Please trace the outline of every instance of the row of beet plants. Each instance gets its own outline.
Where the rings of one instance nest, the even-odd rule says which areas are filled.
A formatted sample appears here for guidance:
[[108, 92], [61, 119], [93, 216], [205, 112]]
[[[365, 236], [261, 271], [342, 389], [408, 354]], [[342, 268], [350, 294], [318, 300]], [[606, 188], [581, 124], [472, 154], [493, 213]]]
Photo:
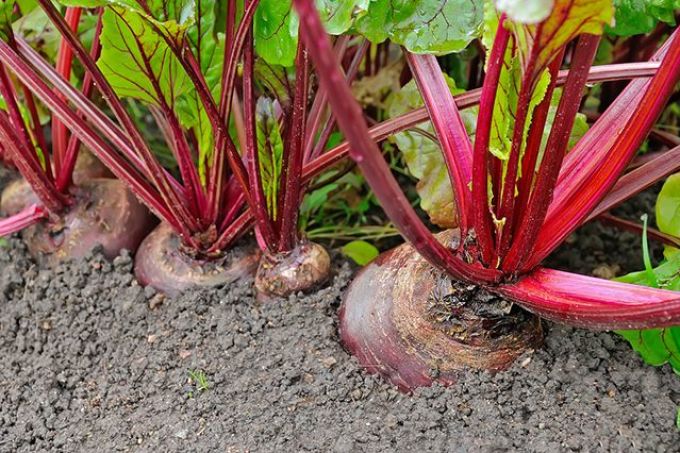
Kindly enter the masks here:
[[[224, 284], [254, 272], [258, 293], [277, 297], [320, 286], [330, 275], [330, 257], [322, 247], [306, 240], [299, 228], [300, 205], [313, 179], [348, 156], [355, 161], [388, 215], [409, 243], [385, 254], [362, 270], [348, 291], [339, 316], [342, 341], [369, 371], [379, 373], [404, 390], [436, 381], [450, 384], [461, 367], [500, 369], [541, 340], [541, 322], [536, 316], [591, 329], [634, 329], [680, 325], [680, 298], [676, 292], [607, 281], [543, 268], [540, 263], [578, 227], [679, 169], [678, 146], [627, 172], [630, 162], [661, 114], [680, 79], [680, 34], [673, 32], [647, 62], [592, 66], [604, 29], [620, 19], [619, 26], [636, 27], [610, 0], [447, 2], [429, 11], [425, 2], [274, 0], [62, 0], [60, 7], [50, 0], [3, 1], [0, 49], [0, 93], [5, 103], [0, 115], [3, 161], [18, 168], [24, 182], [9, 186], [3, 195], [0, 234], [22, 231], [31, 252], [50, 261], [79, 256], [100, 242], [109, 257], [124, 249], [136, 250], [135, 273], [140, 281], [171, 295], [191, 287]], [[391, 136], [399, 146], [428, 120], [434, 133], [424, 135], [438, 144], [437, 162], [416, 175], [423, 181], [443, 173], [445, 199], [425, 206], [434, 221], [449, 228], [434, 236], [420, 219], [394, 178], [378, 144]], [[367, 41], [400, 44], [407, 66], [404, 93], [419, 94], [413, 110], [396, 105], [392, 119], [368, 127], [365, 113], [355, 100], [350, 85], [360, 71], [390, 57], [389, 46], [372, 53]], [[453, 93], [433, 54], [460, 51], [480, 36], [487, 50], [483, 88]], [[632, 80], [586, 132], [575, 126], [587, 84], [615, 80]], [[46, 17], [60, 38], [54, 61], [31, 46], [12, 23], [35, 10]], [[140, 106], [161, 133], [177, 170], [166, 167], [131, 106]], [[348, 141], [328, 150], [329, 137], [337, 127]], [[239, 239], [253, 230], [257, 247]], [[477, 108], [466, 128], [465, 109]], [[49, 111], [49, 132], [45, 126], [43, 106]]]

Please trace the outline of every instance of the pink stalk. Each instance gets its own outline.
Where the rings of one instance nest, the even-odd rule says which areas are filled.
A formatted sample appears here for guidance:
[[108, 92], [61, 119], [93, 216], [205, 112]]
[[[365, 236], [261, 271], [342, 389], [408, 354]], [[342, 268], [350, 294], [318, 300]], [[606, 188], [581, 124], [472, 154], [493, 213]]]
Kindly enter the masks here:
[[[549, 137], [543, 159], [539, 166], [534, 189], [531, 193], [527, 207], [522, 206], [521, 220], [517, 232], [517, 237], [513, 240], [512, 247], [503, 261], [503, 269], [509, 273], [516, 271], [531, 249], [535, 238], [539, 231], [547, 212], [548, 208], [567, 147], [576, 116], [579, 110], [588, 72], [596, 53], [600, 40], [599, 36], [589, 35], [582, 35], [579, 39], [573, 58], [572, 64]], [[528, 178], [533, 177], [533, 168], [529, 168], [530, 173], [524, 176]]]
[[680, 169], [680, 145], [666, 152], [661, 155], [639, 167], [631, 171], [620, 178], [606, 196], [589, 215], [586, 219], [590, 220], [611, 209], [632, 196], [644, 190], [659, 181]]
[[307, 52], [301, 42], [298, 45], [296, 61], [296, 69], [295, 92], [293, 100], [291, 119], [288, 125], [287, 135], [284, 146], [283, 167], [281, 178], [282, 183], [281, 206], [281, 218], [278, 243], [277, 248], [280, 253], [292, 250], [298, 242], [298, 221], [300, 204], [303, 196], [302, 183], [302, 170], [304, 155], [304, 145], [306, 133], [307, 113], [307, 102], [309, 94], [309, 64]]
[[53, 5], [50, 0], [38, 0], [46, 14], [69, 44], [78, 59], [93, 78], [97, 87], [118, 120], [129, 135], [132, 143], [149, 170], [152, 182], [156, 186], [168, 209], [178, 221], [172, 223], [186, 226], [180, 230], [184, 240], [191, 242], [190, 235], [185, 234], [190, 230], [196, 229], [198, 225], [196, 220], [188, 210], [178, 193], [167, 178], [164, 170], [158, 162], [112, 87], [63, 18]]
[[24, 178], [31, 187], [38, 198], [48, 210], [54, 213], [60, 212], [68, 203], [68, 199], [57, 191], [52, 181], [48, 179], [46, 173], [39, 169], [37, 171], [31, 164], [32, 150], [27, 148], [25, 144], [18, 136], [13, 124], [11, 123], [7, 114], [0, 112], [0, 139], [3, 143], [6, 150]]
[[680, 325], [680, 295], [676, 292], [617, 282], [543, 268], [539, 268], [514, 284], [502, 285], [496, 288], [497, 292], [514, 300], [524, 308], [546, 319], [593, 330], [638, 329], [667, 327]]
[[[65, 159], [68, 143], [68, 130], [64, 124], [57, 120], [52, 122], [52, 151], [55, 169], [56, 174], [60, 174], [63, 160]], [[57, 58], [56, 69], [66, 80], [70, 80], [73, 57], [73, 53], [67, 42], [62, 37]], [[65, 21], [74, 32], [77, 32], [82, 13], [82, 8], [78, 7], [67, 7], [65, 14]]]
[[438, 242], [419, 218], [402, 192], [376, 144], [371, 138], [360, 107], [354, 99], [334, 56], [329, 38], [326, 34], [312, 0], [293, 0], [300, 17], [301, 34], [315, 64], [321, 83], [328, 92], [329, 102], [334, 112], [341, 130], [352, 145], [350, 156], [356, 161], [387, 213], [403, 234], [424, 257], [453, 276], [464, 280], [494, 282], [500, 278], [500, 274], [495, 270], [469, 265], [453, 254], [449, 249]]
[[472, 180], [472, 147], [464, 124], [452, 95], [436, 59], [433, 55], [417, 55], [406, 52], [407, 60], [429, 113], [433, 125], [439, 140], [453, 190], [459, 226], [462, 236], [466, 237], [468, 226], [468, 211], [471, 201], [469, 185]]
[[670, 46], [661, 66], [657, 73], [648, 84], [639, 103], [628, 121], [623, 122], [621, 131], [611, 131], [602, 137], [603, 143], [596, 143], [597, 147], [593, 150], [600, 159], [590, 157], [593, 164], [601, 164], [578, 175], [574, 185], [567, 187], [558, 186], [556, 190], [561, 190], [560, 197], [551, 206], [551, 211], [559, 214], [546, 217], [545, 224], [539, 235], [532, 253], [524, 269], [529, 269], [535, 266], [553, 250], [573, 231], [582, 223], [612, 188], [631, 160], [635, 152], [646, 136], [663, 109], [676, 84], [680, 79], [680, 31], [676, 31], [670, 39]]
[[[61, 172], [57, 175], [57, 179], [56, 183], [58, 190], [63, 191], [67, 189], [72, 183], [72, 176], [80, 149], [80, 142], [77, 137], [72, 135], [69, 139], [65, 155], [63, 161]], [[96, 61], [99, 57], [101, 49], [101, 43], [100, 38], [103, 26], [102, 20], [104, 11], [104, 8], [99, 8], [97, 23], [90, 52], [92, 59]], [[93, 80], [90, 74], [86, 74], [83, 81], [82, 92], [84, 96], [89, 98], [92, 92], [93, 86]]]
[[258, 227], [265, 243], [269, 246], [275, 244], [275, 227], [274, 222], [267, 210], [267, 201], [261, 177], [259, 153], [257, 138], [256, 109], [254, 82], [254, 54], [252, 33], [248, 33], [244, 50], [243, 87], [243, 97], [246, 139], [247, 161], [253, 201], [250, 205], [254, 212]]
[[0, 219], [0, 237], [9, 235], [35, 224], [48, 217], [47, 211], [40, 205], [33, 204], [25, 208], [18, 213], [8, 218]]
[[477, 241], [481, 254], [482, 262], [493, 267], [495, 258], [493, 243], [494, 239], [490, 211], [490, 201], [488, 195], [489, 157], [488, 151], [490, 140], [494, 107], [498, 88], [498, 84], [504, 63], [504, 58], [510, 38], [510, 32], [504, 25], [507, 16], [502, 15], [499, 24], [492, 49], [488, 59], [488, 68], [481, 94], [473, 154], [472, 183], [472, 199], [469, 205], [471, 222], [475, 230]]

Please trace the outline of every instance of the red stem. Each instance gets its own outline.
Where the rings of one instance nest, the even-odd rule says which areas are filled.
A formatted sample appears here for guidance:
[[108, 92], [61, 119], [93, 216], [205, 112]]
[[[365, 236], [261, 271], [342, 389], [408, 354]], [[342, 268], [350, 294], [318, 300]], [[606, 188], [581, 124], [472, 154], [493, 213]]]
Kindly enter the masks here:
[[321, 83], [328, 91], [329, 101], [342, 131], [352, 145], [350, 155], [357, 163], [383, 206], [387, 214], [400, 229], [402, 233], [425, 258], [454, 277], [469, 281], [482, 282], [495, 282], [501, 277], [497, 271], [467, 264], [446, 247], [438, 242], [419, 218], [402, 192], [376, 144], [371, 138], [362, 113], [362, 109], [353, 98], [351, 91], [332, 52], [332, 46], [314, 6], [313, 0], [293, 0], [300, 17], [301, 34], [315, 64]]
[[4, 237], [24, 229], [48, 217], [47, 211], [40, 205], [33, 204], [25, 208], [17, 214], [7, 218], [0, 219], [0, 237]]
[[300, 41], [295, 64], [296, 70], [295, 91], [292, 109], [292, 116], [288, 128], [283, 159], [283, 169], [281, 177], [282, 185], [282, 198], [281, 221], [279, 235], [278, 252], [284, 252], [292, 250], [298, 242], [298, 223], [299, 209], [302, 198], [303, 187], [301, 182], [307, 119], [307, 101], [309, 93], [309, 64], [307, 52]]
[[590, 220], [615, 207], [624, 201], [633, 196], [680, 169], [680, 145], [664, 153], [652, 160], [622, 176], [616, 183], [612, 189], [606, 196], [589, 215], [586, 219]]
[[[52, 151], [55, 169], [55, 172], [58, 176], [62, 171], [62, 165], [67, 151], [68, 137], [68, 131], [65, 125], [57, 119], [52, 121]], [[57, 57], [56, 70], [64, 79], [70, 80], [73, 58], [73, 53], [67, 41], [62, 37]], [[66, 7], [64, 20], [73, 32], [77, 32], [82, 13], [82, 8], [78, 7]]]
[[[515, 200], [516, 186], [521, 153], [524, 143], [524, 134], [525, 126], [529, 113], [530, 103], [540, 72], [535, 70], [540, 50], [538, 45], [534, 44], [522, 78], [518, 99], [509, 158], [505, 168], [504, 179], [496, 178], [500, 188], [496, 218], [505, 223], [496, 226], [496, 254], [502, 261], [511, 243], [515, 209]], [[540, 37], [543, 24], [539, 24], [537, 33]]]
[[490, 161], [488, 151], [495, 103], [500, 75], [503, 69], [505, 53], [510, 39], [510, 32], [504, 25], [506, 18], [505, 13], [500, 18], [493, 46], [488, 61], [488, 67], [481, 93], [480, 103], [473, 154], [472, 183], [472, 199], [469, 206], [470, 210], [471, 223], [475, 231], [477, 242], [480, 249], [482, 262], [488, 266], [495, 266], [494, 240], [490, 210], [490, 201], [488, 195], [488, 182]]
[[[521, 163], [522, 167], [522, 174], [518, 184], [517, 200], [516, 205], [522, 207], [527, 206], [535, 181], [538, 159], [548, 116], [556, 83], [556, 76], [563, 61], [565, 48], [558, 55], [551, 63], [548, 68], [551, 77], [551, 81], [544, 98], [534, 112], [532, 121], [523, 158]], [[521, 216], [516, 216], [513, 227], [513, 236], [519, 233], [520, 225], [526, 213], [525, 211]], [[581, 99], [579, 95], [579, 104]]]
[[512, 299], [524, 308], [546, 319], [579, 327], [595, 330], [635, 329], [670, 327], [680, 325], [680, 295], [676, 292], [600, 279], [543, 268], [539, 268], [516, 283], [497, 287], [494, 291]]
[[244, 154], [248, 156], [247, 162], [251, 184], [250, 190], [252, 194], [253, 203], [248, 203], [255, 214], [257, 225], [263, 237], [268, 249], [274, 249], [276, 243], [274, 222], [267, 210], [267, 201], [261, 178], [258, 143], [257, 139], [256, 106], [254, 80], [254, 54], [252, 33], [248, 32], [244, 52], [243, 75], [243, 92], [244, 116], [246, 132], [246, 150]]
[[[565, 154], [571, 133], [580, 105], [589, 69], [594, 59], [600, 40], [600, 36], [590, 35], [580, 35], [573, 57], [571, 67], [548, 140], [543, 158], [537, 171], [535, 187], [530, 196], [527, 207], [520, 205], [522, 209], [521, 218], [517, 232], [518, 236], [514, 240], [510, 251], [503, 262], [503, 269], [510, 274], [518, 269], [532, 248], [533, 242], [543, 224]], [[534, 172], [531, 167], [529, 171]]]
[[[69, 109], [66, 103], [36, 74], [29, 67], [4, 41], [0, 40], [0, 61], [11, 66], [15, 73], [44, 104], [70, 128], [73, 133], [78, 135], [82, 141], [118, 178], [126, 182], [134, 193], [143, 201], [162, 219], [167, 222], [179, 231], [183, 227], [167, 208], [163, 200], [154, 188], [150, 186], [136, 168], [130, 165], [126, 160], [119, 156], [117, 151], [92, 130], [88, 123], [78, 115]], [[107, 130], [110, 125], [96, 115], [91, 115], [88, 120], [100, 130]], [[69, 100], [82, 101], [75, 105], [82, 112], [94, 108], [86, 98], [77, 98]], [[106, 137], [113, 142], [123, 134], [115, 129]], [[132, 153], [126, 142], [122, 139], [120, 149]], [[75, 94], [83, 96], [76, 90], [72, 90]], [[23, 42], [19, 41], [20, 47]], [[44, 62], [47, 67], [52, 68]]]
[[31, 164], [31, 155], [32, 151], [26, 148], [24, 143], [18, 138], [17, 133], [7, 114], [0, 112], [0, 137], [13, 162], [17, 167], [23, 177], [31, 187], [36, 195], [49, 211], [56, 214], [61, 212], [68, 205], [68, 200], [57, 191], [52, 181], [47, 178], [43, 170], [36, 170]]
[[[73, 173], [79, 152], [81, 143], [77, 136], [71, 135], [69, 139], [67, 149], [63, 160], [61, 172], [57, 176], [56, 186], [61, 191], [65, 191], [72, 183]], [[93, 60], [96, 61], [99, 57], [101, 49], [101, 43], [100, 38], [103, 26], [102, 17], [103, 19], [104, 8], [98, 8], [98, 17], [90, 53]], [[82, 91], [83, 95], [88, 98], [90, 97], [94, 86], [93, 80], [91, 74], [86, 73], [83, 82]], [[58, 121], [58, 124], [62, 125], [64, 124]]]
[[450, 181], [454, 192], [458, 224], [462, 237], [466, 237], [468, 228], [468, 210], [471, 203], [471, 197], [469, 185], [472, 180], [472, 147], [464, 124], [455, 101], [436, 59], [433, 55], [417, 55], [406, 52], [407, 60], [429, 113], [432, 123], [437, 134], [448, 172]]
[[158, 162], [112, 87], [103, 75], [98, 67], [59, 13], [50, 0], [38, 0], [43, 9], [52, 22], [69, 44], [76, 56], [93, 78], [97, 87], [118, 120], [129, 135], [134, 148], [138, 152], [148, 169], [153, 183], [157, 188], [168, 209], [177, 221], [172, 223], [183, 226], [178, 232], [184, 241], [191, 244], [193, 240], [188, 232], [190, 230], [196, 231], [198, 227], [196, 220], [192, 217], [186, 206], [166, 176], [164, 169]]
[[[624, 171], [656, 120], [663, 110], [668, 98], [672, 93], [680, 77], [680, 30], [676, 30], [669, 41], [668, 51], [657, 73], [647, 85], [638, 104], [634, 105], [634, 112], [623, 124], [619, 134], [615, 129], [602, 136], [601, 140], [611, 142], [610, 147], [606, 143], [596, 143], [595, 156], [589, 159], [594, 166], [587, 172], [579, 173], [574, 185], [562, 188], [565, 192], [560, 194], [559, 203], [553, 202], [550, 209], [560, 215], [547, 217], [545, 224], [538, 237], [535, 247], [523, 269], [528, 269], [535, 266], [562, 242], [574, 229], [578, 228], [611, 189]], [[595, 165], [606, 162], [604, 165]]]

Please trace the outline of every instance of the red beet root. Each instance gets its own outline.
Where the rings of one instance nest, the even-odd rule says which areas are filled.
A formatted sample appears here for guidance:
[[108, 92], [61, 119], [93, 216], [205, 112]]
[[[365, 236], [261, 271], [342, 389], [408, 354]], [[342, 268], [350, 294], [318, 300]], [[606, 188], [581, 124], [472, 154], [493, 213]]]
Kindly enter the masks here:
[[260, 260], [255, 279], [255, 285], [259, 293], [264, 296], [286, 297], [291, 294], [301, 291], [305, 292], [316, 288], [328, 280], [330, 273], [330, 258], [327, 252], [321, 245], [308, 241], [302, 241], [293, 251], [274, 254], [265, 252]]
[[137, 253], [135, 261], [135, 275], [142, 284], [151, 286], [170, 296], [175, 296], [184, 290], [194, 287], [208, 287], [232, 283], [239, 279], [252, 275], [256, 269], [259, 258], [259, 252], [256, 247], [241, 246], [237, 245], [220, 257], [208, 259], [194, 258], [188, 254], [188, 250], [183, 247], [180, 239], [167, 224], [162, 223], [143, 241]]
[[[134, 251], [153, 225], [154, 220], [148, 211], [119, 180], [102, 178], [89, 180], [72, 189], [72, 196], [75, 201], [62, 216], [41, 222], [22, 231], [22, 236], [28, 247], [30, 253], [37, 259], [43, 259], [51, 266], [63, 259], [83, 257], [97, 245], [102, 245], [104, 255], [109, 258], [117, 256], [123, 248]], [[11, 215], [35, 200], [33, 193], [23, 181], [9, 185], [2, 197], [2, 210]]]
[[[540, 320], [510, 303], [473, 285], [453, 281], [444, 274], [436, 270], [407, 243], [383, 254], [360, 272], [348, 290], [340, 310], [340, 336], [345, 346], [369, 372], [379, 374], [404, 391], [438, 382], [447, 385], [455, 384], [458, 372], [464, 368], [482, 369], [495, 371], [507, 368], [517, 357], [541, 344], [542, 334]], [[457, 231], [451, 230], [437, 236], [445, 244], [458, 240]]]

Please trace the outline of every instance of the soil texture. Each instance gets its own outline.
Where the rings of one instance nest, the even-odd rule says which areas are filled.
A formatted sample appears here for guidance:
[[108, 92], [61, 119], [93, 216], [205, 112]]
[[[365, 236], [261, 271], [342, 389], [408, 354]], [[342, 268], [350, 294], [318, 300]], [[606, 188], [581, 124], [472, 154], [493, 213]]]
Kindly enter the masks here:
[[[277, 302], [257, 303], [251, 280], [212, 290], [189, 291], [171, 300], [138, 285], [133, 276], [131, 256], [124, 254], [109, 263], [96, 251], [82, 261], [64, 264], [51, 271], [34, 265], [20, 240], [9, 239], [0, 252], [0, 452], [85, 451], [186, 452], [366, 452], [637, 451], [680, 452], [680, 434], [674, 424], [680, 400], [680, 379], [667, 368], [650, 368], [614, 333], [589, 333], [547, 323], [545, 347], [522, 357], [509, 371], [496, 374], [466, 372], [457, 386], [420, 389], [410, 397], [364, 373], [338, 343], [335, 311], [355, 269], [336, 254], [333, 281], [325, 288], [309, 296], [295, 295]], [[619, 272], [638, 269], [639, 237], [617, 242], [615, 249], [607, 235], [595, 238], [589, 228], [604, 228], [594, 224], [572, 238], [569, 244], [552, 258], [552, 264], [591, 273], [602, 266], [619, 266]]]

